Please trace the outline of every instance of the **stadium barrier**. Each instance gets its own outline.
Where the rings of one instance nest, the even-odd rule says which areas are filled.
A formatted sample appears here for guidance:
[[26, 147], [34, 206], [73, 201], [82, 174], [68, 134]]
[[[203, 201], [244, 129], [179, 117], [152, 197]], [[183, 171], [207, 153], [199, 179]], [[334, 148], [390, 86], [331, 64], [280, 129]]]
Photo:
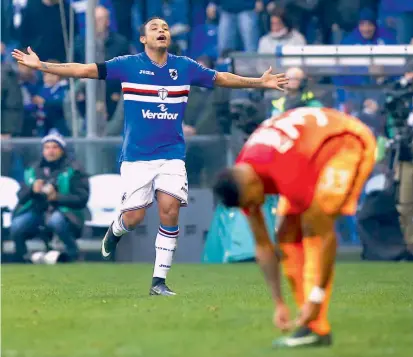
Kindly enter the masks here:
[[[119, 166], [118, 159], [122, 144], [122, 137], [98, 137], [96, 138], [66, 138], [68, 155], [81, 163], [88, 174], [92, 175], [112, 173], [119, 173]], [[25, 167], [40, 159], [41, 155], [41, 138], [17, 138], [2, 139], [1, 152], [2, 157], [1, 168], [2, 175], [11, 177], [21, 181], [23, 171]], [[197, 150], [206, 152], [211, 151], [217, 152], [216, 156], [209, 159], [217, 164], [210, 170], [216, 172], [233, 162], [234, 154], [230, 148], [230, 136], [212, 135], [198, 135], [186, 139], [187, 145], [187, 150], [191, 149], [192, 145], [196, 145]], [[187, 164], [187, 170], [190, 174], [192, 170], [199, 170], [199, 167], [193, 167]], [[212, 180], [205, 180], [201, 186], [208, 186]]]
[[[209, 159], [215, 162], [210, 163], [209, 173], [201, 182], [194, 184], [189, 181], [189, 208], [182, 208], [180, 215], [180, 229], [179, 248], [176, 254], [176, 262], [200, 262], [206, 235], [213, 217], [214, 204], [211, 186], [213, 181], [211, 177], [233, 162], [233, 154], [230, 147], [230, 138], [223, 136], [196, 136], [187, 139], [188, 150], [195, 143], [199, 151], [216, 152], [220, 155]], [[68, 154], [83, 165], [87, 173], [91, 176], [110, 173], [119, 174], [119, 165], [117, 161], [122, 142], [121, 137], [113, 137], [109, 138], [66, 138]], [[117, 257], [117, 261], [153, 261], [154, 253], [154, 241], [159, 225], [159, 218], [156, 202], [148, 209], [145, 219], [133, 233], [126, 235], [120, 244]], [[41, 158], [41, 145], [40, 138], [14, 138], [2, 141], [1, 153], [2, 157], [2, 175], [12, 177], [18, 181], [22, 182], [24, 169]], [[100, 240], [106, 228], [95, 236], [91, 227], [86, 227], [82, 238], [78, 241], [81, 251], [89, 256], [92, 251], [100, 252]], [[28, 242], [29, 251], [44, 250], [44, 243], [38, 239]], [[3, 246], [4, 252], [9, 254], [14, 251], [14, 243], [7, 240]], [[200, 167], [194, 167], [187, 165], [188, 176]], [[56, 249], [61, 249], [63, 245], [53, 240], [52, 247]], [[110, 187], [106, 187], [102, 190], [110, 190]]]
[[276, 51], [275, 55], [267, 54], [260, 54], [241, 52], [235, 52], [231, 54], [233, 72], [240, 75], [249, 76], [258, 76], [271, 66], [274, 70], [281, 71], [291, 67], [301, 67], [308, 75], [315, 76], [344, 76], [349, 75], [366, 76], [396, 76], [404, 74], [405, 67], [413, 58], [413, 45], [377, 45], [373, 46], [355, 45], [342, 45], [338, 46], [328, 45], [310, 45], [306, 46], [279, 46]]

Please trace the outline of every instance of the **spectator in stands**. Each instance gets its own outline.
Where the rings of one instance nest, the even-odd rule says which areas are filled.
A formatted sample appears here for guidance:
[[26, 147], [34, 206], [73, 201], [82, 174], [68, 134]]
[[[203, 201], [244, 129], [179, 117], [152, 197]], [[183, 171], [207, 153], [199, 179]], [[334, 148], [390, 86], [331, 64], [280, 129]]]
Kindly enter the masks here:
[[284, 10], [277, 8], [272, 11], [270, 18], [270, 32], [259, 39], [258, 53], [262, 53], [275, 54], [277, 46], [289, 45], [292, 46], [302, 46], [306, 44], [306, 41], [303, 35], [296, 30], [292, 28], [291, 22], [288, 16]]
[[[68, 81], [56, 75], [44, 72], [43, 73], [43, 85], [32, 99], [33, 104], [36, 106], [36, 130], [37, 136], [45, 136], [52, 130], [58, 131], [62, 136], [69, 136], [69, 131], [67, 127], [63, 112], [63, 101], [65, 96], [68, 91]], [[59, 63], [58, 61], [52, 60], [47, 61], [51, 63]]]
[[317, 16], [319, 20], [322, 33], [323, 43], [328, 44], [338, 44], [350, 33], [351, 33], [358, 23], [360, 11], [365, 8], [371, 9], [375, 13], [377, 13], [379, 0], [320, 0], [317, 10]]
[[[207, 15], [210, 20], [213, 20], [217, 18], [218, 7], [220, 7], [218, 37], [218, 47], [219, 55], [224, 49], [233, 48], [236, 43], [239, 36], [242, 39], [243, 49], [248, 52], [256, 52], [257, 50], [259, 38], [259, 23], [257, 11], [262, 8], [262, 0], [239, 0], [235, 1], [231, 0], [216, 0], [209, 3], [207, 9]], [[269, 1], [265, 0], [265, 4]]]
[[[209, 89], [197, 87], [192, 87], [189, 96], [188, 103], [183, 122], [183, 129], [185, 137], [191, 137], [197, 135], [221, 135], [228, 134], [230, 129], [229, 96], [229, 90], [225, 88], [219, 88]], [[188, 142], [188, 146], [186, 158], [186, 162], [188, 169], [188, 180], [190, 185], [200, 185], [204, 177], [204, 182], [213, 179], [213, 176], [220, 168], [225, 166], [225, 155], [222, 155], [223, 146], [220, 146], [218, 141], [214, 141], [213, 145], [209, 142]], [[212, 59], [206, 56], [201, 56], [196, 61], [207, 68], [212, 68]]]
[[291, 109], [299, 107], [322, 107], [323, 105], [320, 101], [316, 99], [314, 93], [307, 88], [307, 79], [306, 75], [302, 69], [296, 67], [292, 67], [286, 71], [286, 75], [289, 79], [289, 83], [285, 87], [286, 92], [285, 95], [278, 99], [272, 101], [271, 115], [276, 115], [284, 112]]
[[[110, 30], [110, 15], [108, 10], [102, 6], [97, 6], [95, 10], [95, 17], [96, 23], [95, 27], [96, 49], [96, 62], [103, 62], [118, 56], [129, 54], [129, 45], [127, 39], [121, 35]], [[121, 87], [119, 81], [100, 81], [97, 85], [97, 98], [98, 126], [98, 132], [101, 136], [104, 131], [107, 121], [111, 120], [119, 102], [121, 95]], [[77, 62], [85, 63], [85, 39], [82, 35], [77, 37], [75, 47], [75, 57]]]
[[384, 116], [380, 112], [379, 104], [373, 99], [368, 98], [363, 103], [363, 108], [360, 114], [357, 115], [359, 119], [363, 121], [367, 125], [368, 125], [376, 137], [376, 138], [380, 136], [385, 137], [385, 123], [386, 121]]
[[386, 29], [377, 25], [377, 17], [375, 13], [371, 9], [365, 8], [360, 13], [358, 27], [353, 30], [350, 34], [343, 39], [342, 44], [347, 45], [381, 45], [396, 44], [396, 40], [393, 34]]
[[[345, 45], [378, 45], [395, 44], [396, 42], [395, 36], [385, 28], [378, 26], [375, 13], [370, 9], [367, 8], [362, 10], [360, 14], [358, 27], [353, 30], [350, 34], [346, 36], [342, 42]], [[362, 67], [356, 69], [361, 71], [366, 70], [366, 76], [355, 76], [351, 75], [343, 76], [338, 76], [333, 78], [334, 83], [338, 86], [352, 86], [373, 85], [377, 84], [377, 71], [381, 70], [376, 66], [371, 66], [366, 69]], [[361, 109], [363, 101], [370, 98], [374, 99], [380, 103], [381, 101], [381, 93], [376, 93], [373, 98], [371, 93], [366, 94], [366, 91], [354, 93], [354, 90], [339, 90], [342, 103], [349, 103], [359, 109]]]
[[22, 132], [22, 137], [31, 137], [36, 135], [36, 116], [37, 106], [33, 102], [33, 97], [39, 92], [42, 85], [41, 75], [37, 72], [25, 66], [18, 64], [18, 78], [23, 100], [24, 110], [24, 118]]
[[1, 124], [1, 136], [20, 136], [22, 130], [24, 115], [22, 94], [20, 88], [17, 76], [11, 66], [3, 62], [3, 54], [4, 48], [2, 43], [1, 45], [2, 49], [1, 54]]
[[382, 0], [381, 5], [381, 12], [384, 14], [384, 18], [388, 21], [385, 22], [393, 22], [397, 35], [397, 39], [399, 44], [408, 44], [412, 41], [413, 37], [413, 1], [409, 0]]
[[[23, 47], [31, 46], [34, 51], [42, 58], [53, 58], [61, 62], [66, 62], [67, 58], [64, 35], [64, 30], [69, 35], [69, 21], [71, 9], [68, 4], [64, 3], [63, 8], [66, 21], [65, 26], [60, 9], [59, 0], [30, 0], [22, 13], [22, 20], [20, 30], [20, 42]], [[75, 22], [74, 31], [77, 35], [77, 26]]]
[[12, 0], [2, 0], [0, 6], [0, 14], [1, 36], [2, 44], [5, 43], [7, 44], [11, 42], [14, 34], [13, 15], [13, 5]]
[[14, 213], [10, 230], [10, 237], [15, 243], [15, 261], [20, 262], [25, 261], [27, 252], [26, 240], [32, 238], [38, 233], [41, 226], [45, 227], [48, 232], [56, 234], [66, 247], [66, 251], [72, 261], [78, 258], [78, 249], [75, 238], [80, 236], [84, 222], [83, 212], [86, 206], [89, 196], [89, 186], [87, 174], [75, 162], [71, 162], [66, 154], [66, 143], [62, 137], [56, 134], [51, 134], [42, 139], [43, 148], [42, 159], [25, 170], [25, 180], [18, 194], [18, 204]]
[[312, 21], [315, 14], [315, 10], [319, 7], [320, 0], [276, 0], [269, 3], [266, 10], [270, 13], [277, 8], [283, 8], [288, 15], [291, 27], [297, 28], [299, 32], [307, 36], [312, 32], [315, 32], [316, 29], [310, 30], [310, 25]]
[[24, 112], [22, 94], [19, 84], [17, 75], [10, 64], [4, 62], [4, 47], [2, 42], [1, 45], [1, 123], [0, 128], [1, 154], [1, 158], [0, 162], [1, 166], [1, 175], [12, 177], [15, 179], [21, 178], [22, 171], [20, 166], [21, 162], [18, 151], [10, 143], [4, 142], [4, 140], [14, 136], [21, 136], [24, 117]]
[[[123, 36], [115, 32], [111, 28], [111, 19], [109, 10], [103, 6], [97, 6], [95, 9], [95, 32], [96, 44], [97, 60], [102, 60], [102, 61], [113, 58], [113, 57], [125, 55], [129, 53], [129, 47], [127, 39]], [[85, 58], [85, 38], [79, 35], [76, 39], [75, 46], [75, 59], [80, 62], [84, 62]]]
[[[87, 0], [65, 0], [67, 4], [71, 5], [71, 6], [75, 13], [76, 17], [76, 21], [78, 25], [79, 33], [80, 36], [85, 36], [86, 28], [86, 20]], [[111, 0], [98, 0], [96, 5], [104, 6], [108, 10], [110, 18], [110, 30], [116, 33], [118, 29], [116, 16], [113, 1]], [[126, 2], [126, 0], [123, 1]]]

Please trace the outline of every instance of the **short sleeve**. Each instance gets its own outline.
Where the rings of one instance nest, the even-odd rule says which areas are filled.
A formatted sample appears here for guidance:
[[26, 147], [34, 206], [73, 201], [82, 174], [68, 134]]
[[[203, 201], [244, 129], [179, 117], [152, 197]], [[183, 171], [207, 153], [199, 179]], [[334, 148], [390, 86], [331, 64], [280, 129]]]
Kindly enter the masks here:
[[198, 63], [188, 58], [189, 64], [189, 69], [190, 81], [191, 85], [193, 85], [201, 87], [212, 88], [214, 87], [214, 83], [217, 73], [215, 70], [209, 69]]
[[109, 80], [117, 79], [120, 80], [124, 80], [126, 76], [127, 68], [128, 68], [127, 63], [129, 56], [119, 56], [105, 62], [106, 68], [106, 74], [107, 72], [106, 79]]

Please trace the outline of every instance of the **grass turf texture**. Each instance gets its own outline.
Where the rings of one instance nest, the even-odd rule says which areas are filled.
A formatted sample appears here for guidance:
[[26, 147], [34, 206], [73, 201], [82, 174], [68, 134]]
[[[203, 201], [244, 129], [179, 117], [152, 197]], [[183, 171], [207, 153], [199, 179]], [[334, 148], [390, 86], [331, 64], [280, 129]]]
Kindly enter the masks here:
[[412, 265], [407, 263], [340, 263], [337, 267], [336, 282], [331, 313], [335, 341], [332, 348], [280, 351], [271, 349], [271, 342], [278, 334], [272, 326], [272, 305], [261, 275], [256, 264], [216, 265], [174, 265], [168, 281], [180, 296], [166, 298], [147, 296], [153, 266], [143, 265], [86, 264], [60, 266], [21, 266], [7, 265], [2, 267], [2, 357], [57, 357], [61, 356], [80, 357], [96, 356], [105, 357], [143, 356], [148, 357], [231, 357], [292, 356], [321, 357], [325, 356], [356, 357], [412, 356], [412, 305], [413, 287], [411, 279]]

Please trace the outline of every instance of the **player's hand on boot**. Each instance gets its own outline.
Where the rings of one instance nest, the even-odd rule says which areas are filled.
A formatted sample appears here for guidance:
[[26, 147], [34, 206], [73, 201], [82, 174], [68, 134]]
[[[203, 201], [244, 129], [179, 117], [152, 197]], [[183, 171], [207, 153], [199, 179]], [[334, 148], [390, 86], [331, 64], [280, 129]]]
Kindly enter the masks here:
[[272, 67], [270, 66], [268, 70], [264, 72], [264, 73], [261, 77], [262, 86], [265, 88], [274, 89], [281, 90], [279, 91], [284, 91], [283, 86], [287, 84], [288, 84], [289, 80], [286, 76], [286, 74], [284, 73], [274, 74], [270, 73], [272, 72]]
[[41, 67], [41, 63], [39, 58], [35, 52], [29, 47], [27, 48], [28, 54], [26, 54], [20, 50], [14, 49], [12, 53], [13, 58], [20, 64], [21, 64], [34, 69], [38, 69]]
[[302, 308], [300, 314], [296, 320], [296, 326], [306, 326], [312, 321], [316, 320], [320, 312], [321, 306], [321, 304], [319, 304], [312, 302], [306, 302]]
[[273, 321], [275, 326], [284, 332], [290, 330], [292, 326], [292, 324], [290, 320], [290, 316], [288, 306], [283, 303], [281, 304], [277, 304], [277, 306], [275, 310], [274, 315]]

